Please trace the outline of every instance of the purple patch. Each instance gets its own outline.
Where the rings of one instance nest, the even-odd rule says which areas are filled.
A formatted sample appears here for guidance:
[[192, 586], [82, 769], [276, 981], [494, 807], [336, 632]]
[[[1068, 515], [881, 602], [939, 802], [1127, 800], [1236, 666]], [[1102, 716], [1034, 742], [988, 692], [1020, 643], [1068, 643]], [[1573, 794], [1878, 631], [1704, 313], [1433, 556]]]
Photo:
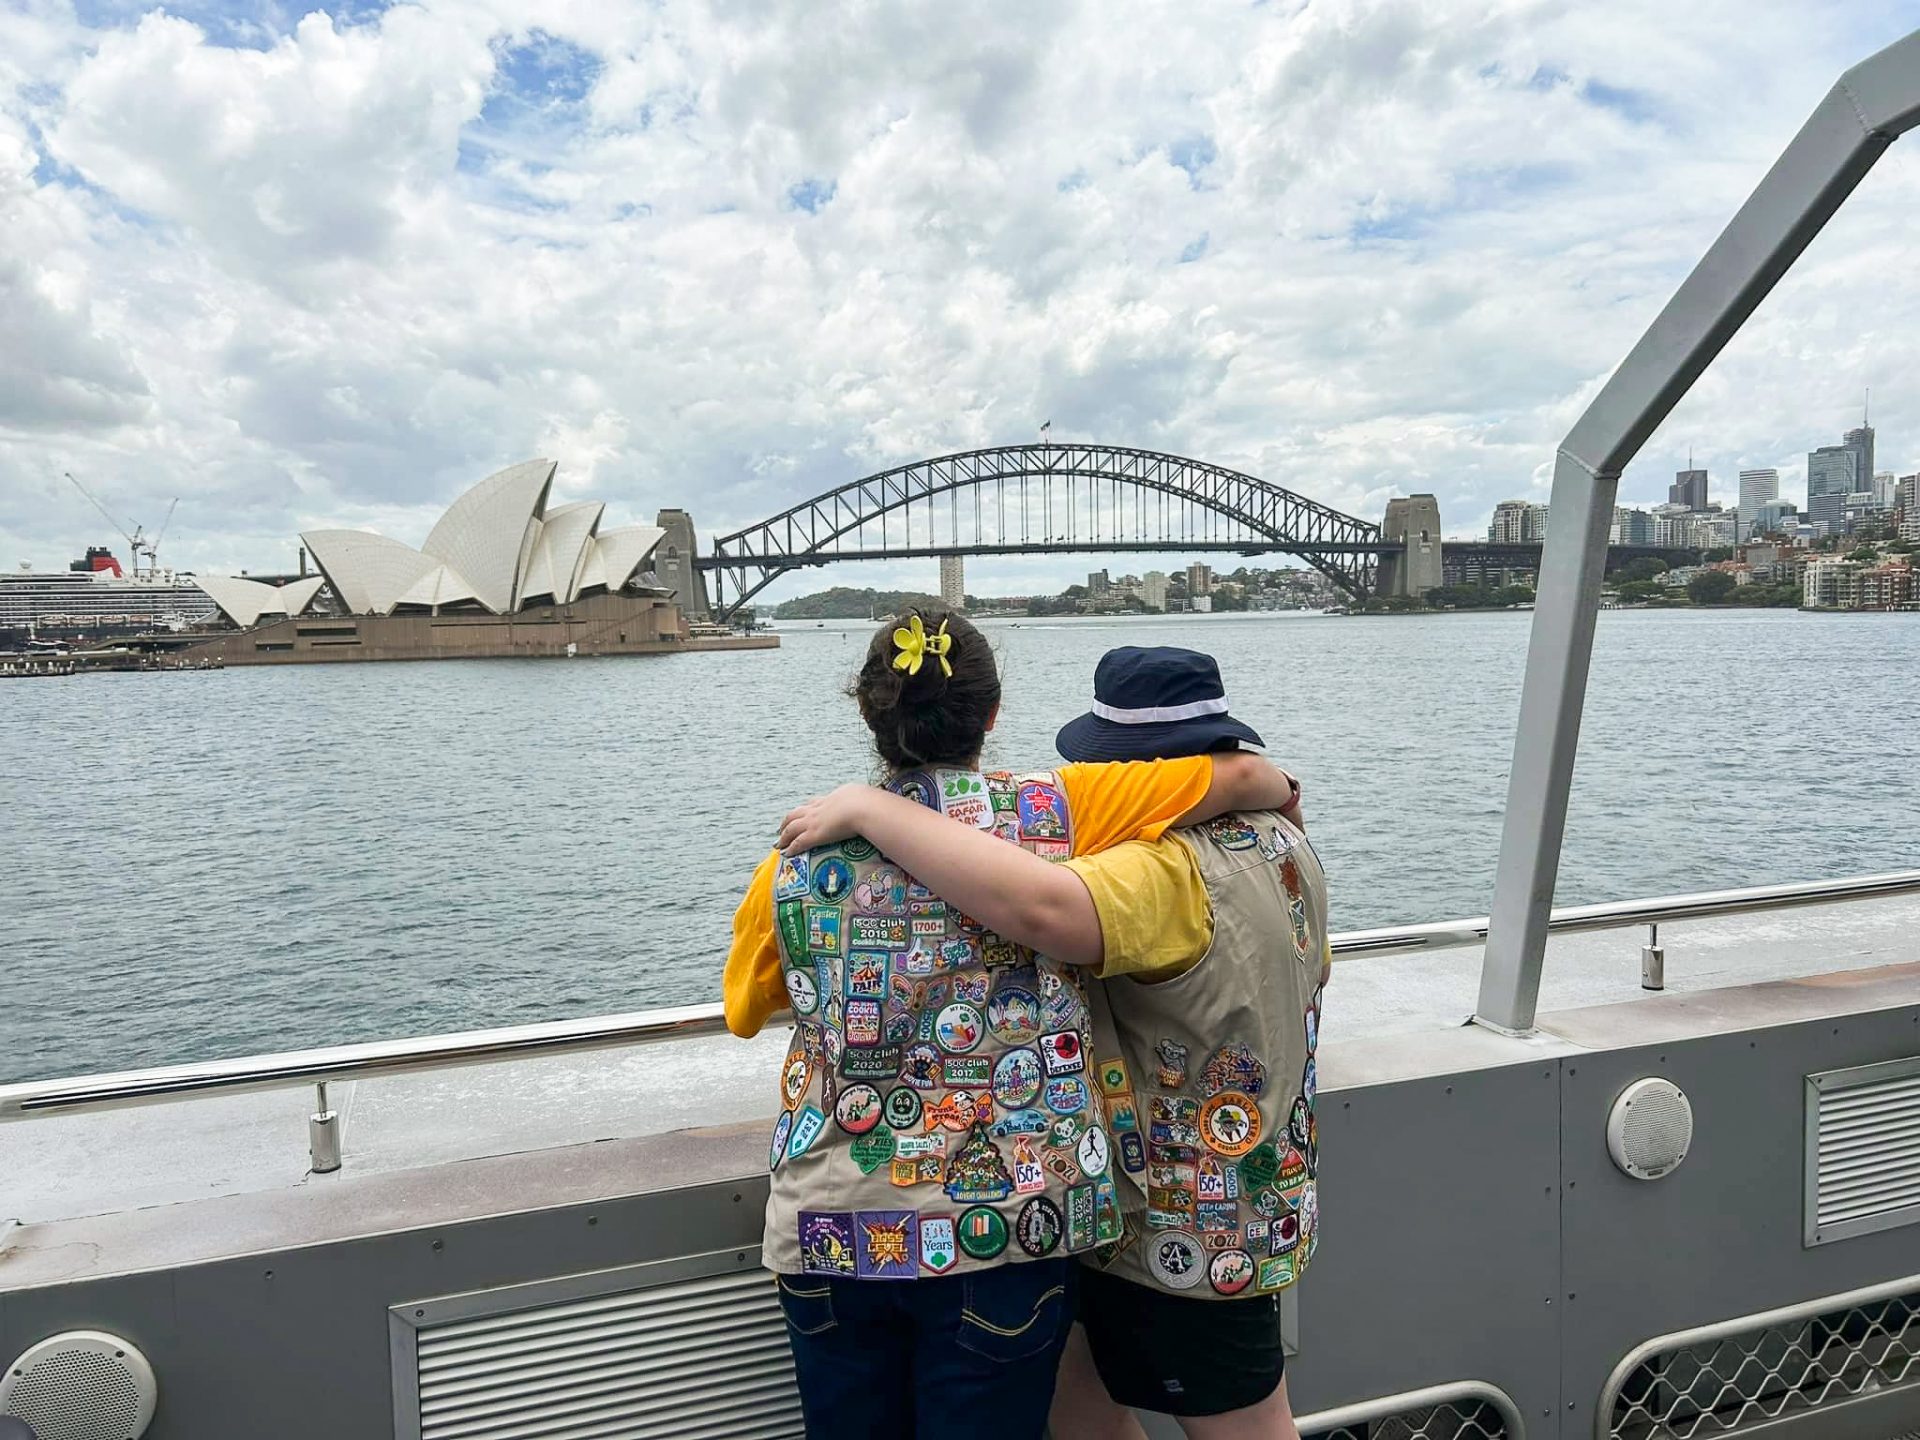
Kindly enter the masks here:
[[856, 1273], [856, 1256], [854, 1216], [844, 1212], [801, 1212], [798, 1218], [799, 1238], [803, 1272], [813, 1274], [852, 1276]]
[[918, 1213], [911, 1210], [856, 1212], [853, 1218], [856, 1241], [856, 1273], [861, 1279], [913, 1279], [917, 1271], [919, 1252]]

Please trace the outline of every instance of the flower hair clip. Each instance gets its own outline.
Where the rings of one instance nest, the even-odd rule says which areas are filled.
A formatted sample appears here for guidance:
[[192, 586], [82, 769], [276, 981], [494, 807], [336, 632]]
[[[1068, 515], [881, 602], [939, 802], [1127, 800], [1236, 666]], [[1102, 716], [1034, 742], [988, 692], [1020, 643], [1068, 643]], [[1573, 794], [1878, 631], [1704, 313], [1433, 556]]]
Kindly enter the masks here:
[[951, 678], [953, 671], [947, 656], [952, 646], [952, 637], [947, 634], [947, 622], [943, 620], [938, 632], [931, 635], [927, 633], [919, 615], [915, 614], [909, 617], [908, 626], [894, 629], [892, 639], [899, 652], [893, 659], [893, 668], [906, 672], [910, 676], [917, 675], [927, 655], [932, 655], [938, 659], [944, 675]]

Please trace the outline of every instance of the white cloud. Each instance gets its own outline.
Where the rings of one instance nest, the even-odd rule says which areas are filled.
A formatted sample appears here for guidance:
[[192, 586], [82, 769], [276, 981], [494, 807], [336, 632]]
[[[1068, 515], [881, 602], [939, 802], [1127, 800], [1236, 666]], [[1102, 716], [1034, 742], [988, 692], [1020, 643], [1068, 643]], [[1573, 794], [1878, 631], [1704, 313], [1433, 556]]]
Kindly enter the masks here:
[[[582, 6], [555, 0], [429, 0], [367, 17], [174, 7], [90, 29], [54, 0], [31, 0], [0, 17], [0, 328], [0, 555], [58, 565], [95, 536], [96, 521], [56, 478], [71, 467], [131, 518], [151, 519], [181, 493], [170, 558], [215, 569], [282, 565], [302, 524], [373, 524], [415, 540], [455, 489], [493, 467], [543, 450], [563, 460], [562, 484], [612, 499], [615, 523], [683, 503], [710, 532], [742, 525], [845, 479], [932, 453], [1054, 432], [1172, 450], [1248, 470], [1370, 518], [1396, 490], [1435, 489], [1456, 533], [1543, 478], [1555, 442], [1841, 68], [1914, 23], [1895, 5], [1579, 5], [1570, 0], [1489, 0], [1474, 9], [1362, 0], [1191, 13], [1096, 3], [1056, 6]], [[1836, 438], [1873, 382], [1883, 458], [1904, 471], [1920, 460], [1915, 295], [1901, 243], [1920, 167], [1896, 150], [1648, 448], [1622, 493], [1657, 499], [1689, 443], [1729, 492], [1741, 465], [1779, 463], [1791, 489], [1806, 448]], [[932, 583], [930, 565], [850, 569], [827, 580]], [[971, 584], [1029, 587], [1036, 567], [978, 560]], [[1072, 558], [1040, 567], [1063, 581], [1105, 561]]]

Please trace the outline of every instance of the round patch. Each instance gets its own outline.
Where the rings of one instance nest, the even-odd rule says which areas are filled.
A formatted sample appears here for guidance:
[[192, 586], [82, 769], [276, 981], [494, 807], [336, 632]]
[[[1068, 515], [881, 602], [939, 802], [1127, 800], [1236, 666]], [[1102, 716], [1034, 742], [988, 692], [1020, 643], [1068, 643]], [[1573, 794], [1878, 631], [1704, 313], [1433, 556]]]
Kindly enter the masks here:
[[901, 1086], [890, 1091], [883, 1101], [883, 1113], [888, 1124], [896, 1131], [906, 1131], [919, 1124], [923, 1111], [923, 1103], [915, 1090], [906, 1086]]
[[987, 1003], [986, 1023], [992, 1035], [1006, 1043], [1016, 1045], [1030, 1044], [1041, 1032], [1041, 1004], [1038, 996], [1027, 990], [1014, 987], [1005, 987], [995, 992]]
[[1215, 1253], [1209, 1265], [1208, 1277], [1213, 1289], [1222, 1296], [1233, 1296], [1245, 1290], [1255, 1278], [1256, 1268], [1248, 1253], [1240, 1248]]
[[835, 1105], [834, 1112], [837, 1125], [848, 1134], [858, 1136], [873, 1130], [879, 1123], [882, 1116], [881, 1096], [872, 1084], [858, 1083], [848, 1087], [841, 1092]]
[[853, 872], [851, 867], [844, 859], [833, 858], [819, 861], [813, 872], [813, 891], [824, 902], [834, 903], [844, 898], [853, 885]]
[[1297, 1096], [1292, 1104], [1289, 1121], [1289, 1127], [1296, 1145], [1306, 1147], [1309, 1141], [1309, 1131], [1312, 1114], [1311, 1108], [1304, 1096]]
[[1081, 1138], [1076, 1149], [1076, 1160], [1083, 1174], [1090, 1178], [1103, 1174], [1108, 1168], [1110, 1159], [1109, 1142], [1103, 1129], [1098, 1124], [1089, 1127]]
[[1253, 1149], [1259, 1141], [1262, 1124], [1260, 1113], [1253, 1099], [1240, 1091], [1224, 1090], [1210, 1099], [1201, 1107], [1200, 1124], [1203, 1139], [1215, 1152], [1235, 1159]]
[[877, 848], [863, 837], [855, 836], [842, 841], [840, 845], [841, 854], [848, 860], [858, 863], [872, 858], [878, 853]]
[[1045, 1196], [1034, 1196], [1027, 1201], [1018, 1214], [1015, 1230], [1017, 1240], [1022, 1250], [1031, 1257], [1039, 1258], [1048, 1255], [1058, 1246], [1063, 1230], [1063, 1219], [1059, 1208]]
[[966, 1054], [978, 1047], [984, 1037], [984, 1026], [980, 1011], [972, 1005], [964, 1002], [954, 1002], [943, 1007], [936, 1016], [933, 1036], [942, 1049], [951, 1054]]
[[819, 1001], [818, 985], [814, 976], [807, 971], [792, 969], [787, 972], [786, 983], [792, 1007], [796, 1014], [811, 1015], [817, 1009]]
[[782, 1074], [781, 1090], [787, 1107], [791, 1108], [797, 1105], [808, 1089], [812, 1073], [812, 1064], [803, 1053], [789, 1056]]
[[1151, 1236], [1148, 1245], [1148, 1264], [1155, 1278], [1168, 1288], [1182, 1290], [1194, 1288], [1205, 1278], [1207, 1270], [1205, 1252], [1197, 1239], [1188, 1232], [1174, 1231]]
[[1043, 1081], [1040, 1058], [1033, 1049], [1021, 1048], [1006, 1052], [995, 1062], [992, 1078], [992, 1092], [996, 1101], [1009, 1111], [1027, 1106], [1040, 1091]]
[[963, 1212], [958, 1222], [960, 1248], [968, 1255], [976, 1259], [985, 1260], [996, 1258], [1005, 1250], [1008, 1238], [1006, 1223], [999, 1213], [988, 1206], [980, 1205]]
[[1067, 1076], [1046, 1080], [1043, 1090], [1043, 1103], [1056, 1114], [1069, 1115], [1078, 1113], [1087, 1107], [1090, 1093], [1084, 1080], [1078, 1076]]
[[794, 1112], [786, 1109], [776, 1121], [771, 1140], [769, 1154], [769, 1170], [777, 1169], [780, 1162], [785, 1156], [794, 1121]]
[[940, 1084], [942, 1070], [940, 1052], [932, 1045], [922, 1042], [911, 1046], [905, 1051], [900, 1077], [906, 1084], [918, 1090], [931, 1090]]

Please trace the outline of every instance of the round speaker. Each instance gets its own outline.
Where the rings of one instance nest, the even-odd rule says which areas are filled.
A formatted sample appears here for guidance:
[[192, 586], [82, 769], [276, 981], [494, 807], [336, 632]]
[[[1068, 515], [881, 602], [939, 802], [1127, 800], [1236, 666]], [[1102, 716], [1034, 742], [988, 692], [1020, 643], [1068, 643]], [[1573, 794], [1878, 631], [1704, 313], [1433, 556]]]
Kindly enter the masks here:
[[1694, 1127], [1691, 1106], [1683, 1090], [1663, 1078], [1643, 1078], [1628, 1085], [1615, 1100], [1607, 1121], [1607, 1145], [1612, 1160], [1623, 1173], [1637, 1180], [1655, 1180], [1672, 1172], [1684, 1160], [1691, 1143]]
[[129, 1342], [107, 1332], [70, 1330], [32, 1345], [0, 1374], [0, 1413], [29, 1422], [40, 1440], [139, 1440], [151, 1423], [157, 1396], [155, 1374], [143, 1354]]

